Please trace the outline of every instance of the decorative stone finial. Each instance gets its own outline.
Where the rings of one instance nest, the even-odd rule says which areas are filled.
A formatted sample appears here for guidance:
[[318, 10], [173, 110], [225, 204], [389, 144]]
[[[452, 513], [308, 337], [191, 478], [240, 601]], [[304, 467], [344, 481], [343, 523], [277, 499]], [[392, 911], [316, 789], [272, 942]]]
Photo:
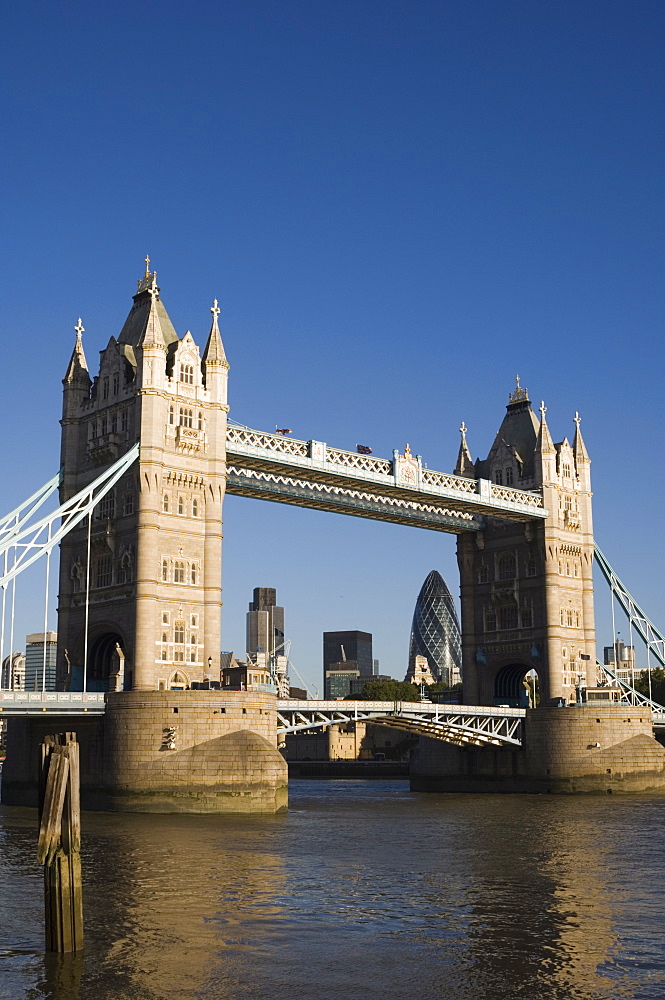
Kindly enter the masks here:
[[467, 428], [464, 421], [462, 421], [462, 423], [459, 429], [461, 433], [463, 442], [466, 443], [466, 436]]
[[541, 419], [545, 419], [545, 415], [547, 408], [544, 403], [544, 401], [541, 401], [540, 409], [541, 415]]
[[80, 339], [82, 334], [86, 330], [83, 326], [81, 317], [79, 317], [77, 324], [74, 328], [77, 335], [77, 339]]
[[221, 311], [218, 305], [218, 300], [215, 298], [213, 301], [213, 305], [210, 310], [216, 320]]
[[573, 419], [576, 424], [578, 432], [579, 430], [580, 425], [581, 421], [581, 418], [578, 411], [576, 411], [575, 415]]
[[147, 253], [144, 259], [146, 266], [144, 275], [137, 283], [137, 294], [143, 291], [149, 291], [157, 293], [157, 276], [156, 271], [150, 272], [149, 267], [151, 260]]
[[409, 457], [411, 456], [411, 452], [410, 445], [407, 443], [405, 447], [404, 457]]
[[514, 391], [509, 394], [509, 403], [514, 403], [518, 402], [529, 401], [528, 390], [521, 387], [520, 375], [516, 375], [516, 387]]

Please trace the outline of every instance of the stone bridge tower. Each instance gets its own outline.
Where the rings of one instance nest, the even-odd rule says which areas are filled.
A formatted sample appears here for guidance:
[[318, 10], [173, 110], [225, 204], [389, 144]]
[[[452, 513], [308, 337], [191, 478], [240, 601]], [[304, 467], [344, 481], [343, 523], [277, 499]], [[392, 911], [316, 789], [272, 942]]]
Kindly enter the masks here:
[[506, 414], [486, 459], [472, 463], [464, 432], [455, 473], [490, 480], [497, 485], [525, 490], [542, 489], [548, 516], [545, 522], [527, 524], [489, 518], [484, 532], [458, 536], [458, 554], [461, 582], [464, 702], [470, 704], [529, 706], [529, 694], [524, 678], [531, 670], [537, 671], [541, 705], [558, 700], [575, 701], [578, 687], [596, 685], [592, 567], [594, 554], [589, 457], [583, 442], [578, 414], [572, 446], [566, 439], [554, 445], [546, 420], [544, 403], [540, 408], [540, 421], [533, 412], [527, 392], [518, 381], [515, 391], [510, 394]]
[[141, 456], [95, 510], [91, 520], [66, 536], [61, 547], [58, 623], [58, 666], [61, 685], [81, 690], [85, 670], [87, 690], [171, 690], [202, 680], [211, 666], [217, 676], [220, 648], [222, 510], [225, 476], [228, 365], [218, 327], [218, 302], [213, 303], [211, 327], [202, 357], [189, 330], [179, 339], [160, 297], [160, 290], [147, 265], [124, 326], [100, 353], [99, 374], [90, 379], [81, 339], [83, 329], [79, 320], [74, 351], [64, 379], [61, 464], [64, 471], [61, 502], [78, 492], [138, 441]]

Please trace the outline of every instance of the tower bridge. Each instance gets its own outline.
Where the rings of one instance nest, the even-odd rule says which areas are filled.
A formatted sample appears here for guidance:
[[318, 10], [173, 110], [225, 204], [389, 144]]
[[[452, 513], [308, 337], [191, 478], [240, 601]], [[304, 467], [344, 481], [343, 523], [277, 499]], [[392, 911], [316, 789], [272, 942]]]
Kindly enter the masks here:
[[[219, 307], [215, 299], [209, 332], [202, 352], [189, 331], [178, 336], [164, 306], [155, 273], [146, 267], [121, 332], [101, 351], [99, 372], [91, 376], [84, 351], [81, 320], [63, 383], [61, 472], [0, 523], [4, 643], [5, 599], [24, 568], [45, 555], [48, 575], [52, 551], [59, 544], [58, 663], [59, 692], [25, 700], [3, 693], [0, 708], [12, 717], [16, 741], [2, 785], [6, 802], [30, 783], [18, 760], [29, 760], [36, 737], [50, 719], [79, 713], [89, 741], [89, 800], [118, 808], [209, 811], [231, 808], [275, 809], [282, 802], [287, 770], [276, 743], [284, 733], [361, 718], [426, 735], [411, 775], [415, 787], [474, 787], [474, 774], [509, 790], [597, 790], [616, 772], [626, 788], [665, 784], [665, 752], [653, 739], [652, 702], [636, 700], [618, 685], [622, 705], [572, 707], [582, 687], [593, 689], [601, 679], [596, 666], [592, 568], [594, 560], [590, 462], [576, 413], [572, 440], [553, 441], [542, 403], [537, 417], [518, 378], [488, 457], [472, 461], [464, 423], [454, 472], [431, 471], [408, 447], [386, 459], [252, 429], [228, 420], [227, 388], [229, 367], [219, 328]], [[280, 704], [268, 693], [193, 691], [218, 661], [221, 645], [222, 512], [225, 492], [455, 534], [460, 574], [463, 706]], [[601, 567], [651, 649], [664, 656], [665, 643], [601, 558]], [[542, 708], [523, 710], [524, 677], [537, 672]], [[58, 487], [61, 507], [36, 521], [38, 509]]]

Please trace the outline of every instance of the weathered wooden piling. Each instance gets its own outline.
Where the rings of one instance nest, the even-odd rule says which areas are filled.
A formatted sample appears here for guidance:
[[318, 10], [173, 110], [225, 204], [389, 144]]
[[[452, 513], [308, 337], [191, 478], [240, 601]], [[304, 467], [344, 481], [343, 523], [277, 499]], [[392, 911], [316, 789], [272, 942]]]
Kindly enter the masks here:
[[45, 932], [46, 950], [56, 952], [76, 952], [83, 948], [82, 884], [80, 854], [80, 781], [79, 748], [74, 732], [45, 737], [42, 746], [40, 781], [38, 861], [44, 865]]

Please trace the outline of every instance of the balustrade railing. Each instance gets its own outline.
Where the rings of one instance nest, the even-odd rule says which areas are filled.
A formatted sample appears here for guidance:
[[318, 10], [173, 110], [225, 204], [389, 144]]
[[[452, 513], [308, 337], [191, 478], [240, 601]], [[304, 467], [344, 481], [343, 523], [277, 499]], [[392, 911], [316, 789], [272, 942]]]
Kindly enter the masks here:
[[307, 458], [309, 454], [307, 443], [289, 437], [253, 431], [246, 428], [229, 425], [227, 429], [227, 444], [235, 444], [272, 451], [277, 453], [300, 456]]
[[338, 466], [384, 475], [392, 475], [393, 471], [393, 464], [391, 461], [334, 448], [326, 447], [326, 461]]
[[477, 480], [434, 471], [427, 469], [421, 469], [421, 484], [438, 488], [453, 489], [460, 492], [472, 494], [477, 494]]
[[491, 484], [490, 495], [493, 500], [500, 500], [532, 507], [539, 508], [543, 508], [543, 499], [540, 495], [512, 489]]

